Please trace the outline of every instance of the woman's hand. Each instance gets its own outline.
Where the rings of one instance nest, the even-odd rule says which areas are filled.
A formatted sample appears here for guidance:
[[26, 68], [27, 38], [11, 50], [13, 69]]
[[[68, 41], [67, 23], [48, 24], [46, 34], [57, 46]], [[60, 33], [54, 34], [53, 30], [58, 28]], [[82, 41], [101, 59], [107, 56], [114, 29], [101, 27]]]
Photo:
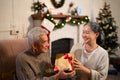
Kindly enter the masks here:
[[77, 70], [83, 70], [84, 68], [83, 64], [79, 61], [75, 59], [73, 63], [74, 63], [74, 69]]
[[74, 63], [74, 68], [75, 70], [79, 70], [82, 71], [88, 75], [89, 78], [91, 76], [91, 72], [90, 69], [89, 69], [86, 67], [79, 61], [75, 59], [73, 63]]

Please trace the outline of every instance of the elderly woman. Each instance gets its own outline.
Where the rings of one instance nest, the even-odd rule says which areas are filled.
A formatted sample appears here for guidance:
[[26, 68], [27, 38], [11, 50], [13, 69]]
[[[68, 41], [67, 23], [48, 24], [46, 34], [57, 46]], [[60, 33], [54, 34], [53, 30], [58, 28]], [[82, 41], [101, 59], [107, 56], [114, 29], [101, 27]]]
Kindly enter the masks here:
[[108, 52], [101, 47], [97, 44], [97, 38], [101, 35], [100, 31], [100, 27], [97, 23], [93, 22], [89, 22], [84, 25], [82, 35], [84, 42], [81, 48], [82, 49], [75, 49], [73, 50], [72, 48], [71, 52], [74, 52], [76, 56], [76, 60], [74, 62], [74, 67], [77, 72], [77, 79], [75, 80], [105, 80], [107, 76], [108, 72], [109, 60], [108, 56]]
[[65, 71], [59, 71], [58, 73], [54, 74], [53, 68], [51, 64], [51, 61], [49, 53], [49, 40], [47, 35], [47, 31], [46, 30], [39, 27], [35, 27], [28, 32], [28, 35], [29, 47], [30, 45], [29, 49], [17, 56], [16, 63], [16, 73], [18, 80], [55, 80], [69, 78], [74, 76], [75, 75], [75, 71], [68, 73], [63, 72]]

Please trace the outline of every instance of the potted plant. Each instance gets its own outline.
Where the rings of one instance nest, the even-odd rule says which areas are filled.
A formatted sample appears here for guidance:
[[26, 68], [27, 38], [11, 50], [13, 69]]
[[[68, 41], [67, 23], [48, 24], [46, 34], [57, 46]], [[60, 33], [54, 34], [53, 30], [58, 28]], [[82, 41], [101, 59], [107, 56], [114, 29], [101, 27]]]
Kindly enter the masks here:
[[31, 8], [32, 10], [33, 12], [34, 10], [34, 14], [30, 15], [32, 16], [34, 26], [40, 26], [42, 21], [46, 15], [47, 11], [48, 10], [46, 5], [44, 3], [37, 1], [38, 2], [34, 2]]

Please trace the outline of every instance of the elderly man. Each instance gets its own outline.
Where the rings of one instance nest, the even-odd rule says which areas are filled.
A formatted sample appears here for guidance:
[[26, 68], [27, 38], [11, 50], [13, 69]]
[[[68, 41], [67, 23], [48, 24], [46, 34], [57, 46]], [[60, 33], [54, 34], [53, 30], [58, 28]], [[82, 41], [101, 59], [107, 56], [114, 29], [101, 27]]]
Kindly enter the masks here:
[[51, 61], [49, 53], [49, 40], [47, 35], [47, 31], [46, 30], [39, 27], [35, 27], [28, 32], [28, 37], [29, 47], [30, 45], [29, 49], [22, 53], [17, 56], [16, 63], [16, 73], [18, 80], [55, 80], [69, 78], [74, 76], [75, 75], [75, 71], [68, 73], [63, 72], [65, 71], [59, 71], [59, 72], [55, 74], [53, 70], [53, 68], [51, 64]]

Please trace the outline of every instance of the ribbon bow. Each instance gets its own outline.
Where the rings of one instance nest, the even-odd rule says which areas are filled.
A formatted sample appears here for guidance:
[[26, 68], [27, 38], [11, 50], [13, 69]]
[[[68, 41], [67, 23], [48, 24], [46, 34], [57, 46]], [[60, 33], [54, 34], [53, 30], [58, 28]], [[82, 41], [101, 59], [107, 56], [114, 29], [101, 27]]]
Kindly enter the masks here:
[[69, 62], [72, 67], [73, 65], [72, 60], [72, 56], [71, 56], [66, 53], [64, 55], [64, 59], [68, 59], [68, 63]]
[[[67, 59], [70, 65], [73, 66], [72, 60], [72, 56], [70, 55], [67, 54], [69, 53], [65, 53], [63, 57], [65, 59]], [[56, 72], [60, 71], [59, 70], [58, 66], [54, 65], [54, 71]]]

